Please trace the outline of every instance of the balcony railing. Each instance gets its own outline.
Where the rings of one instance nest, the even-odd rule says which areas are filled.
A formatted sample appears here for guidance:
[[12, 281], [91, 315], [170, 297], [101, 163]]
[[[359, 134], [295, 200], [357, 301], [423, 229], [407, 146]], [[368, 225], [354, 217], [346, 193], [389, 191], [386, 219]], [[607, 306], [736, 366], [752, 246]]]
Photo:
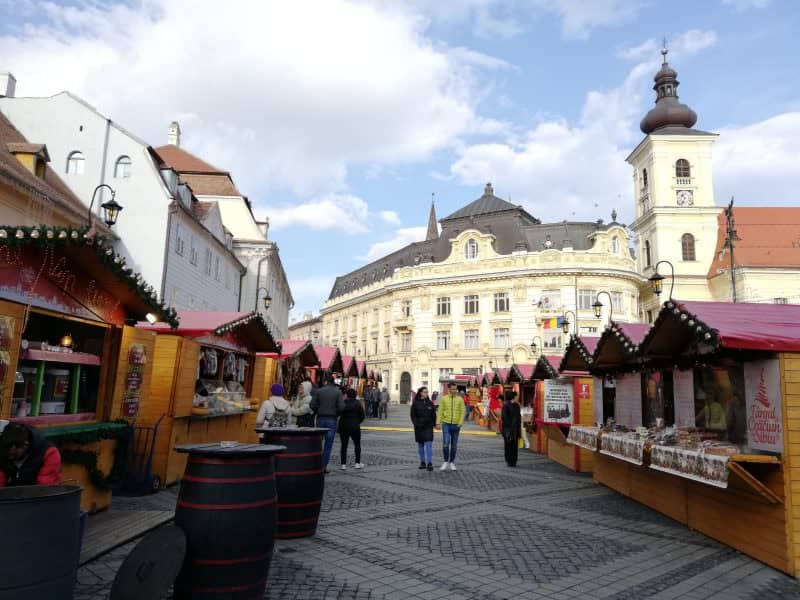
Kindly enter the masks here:
[[674, 177], [674, 181], [676, 186], [689, 186], [693, 185], [693, 178], [691, 177]]

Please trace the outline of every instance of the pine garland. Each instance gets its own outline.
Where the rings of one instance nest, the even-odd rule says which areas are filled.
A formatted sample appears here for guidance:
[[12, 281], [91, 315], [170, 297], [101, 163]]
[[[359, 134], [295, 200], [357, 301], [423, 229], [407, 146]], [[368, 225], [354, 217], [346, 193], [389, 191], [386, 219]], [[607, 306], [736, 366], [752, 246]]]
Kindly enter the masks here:
[[[91, 483], [100, 490], [107, 490], [113, 488], [122, 482], [125, 472], [129, 438], [129, 430], [128, 423], [122, 420], [112, 422], [89, 425], [84, 430], [57, 432], [47, 438], [59, 448], [63, 463], [82, 465], [87, 469]], [[113, 438], [117, 443], [114, 452], [114, 459], [112, 467], [107, 476], [97, 467], [98, 459], [97, 452], [72, 448], [64, 448], [65, 445], [81, 444], [88, 444]]]
[[154, 288], [146, 283], [141, 275], [126, 265], [125, 258], [117, 254], [112, 247], [111, 241], [102, 236], [91, 236], [87, 227], [62, 227], [42, 224], [37, 226], [0, 225], [0, 247], [4, 246], [10, 249], [21, 247], [33, 247], [41, 249], [63, 246], [83, 246], [92, 248], [95, 254], [105, 268], [127, 284], [131, 291], [150, 307], [153, 312], [159, 316], [161, 320], [174, 328], [178, 326], [177, 312], [163, 302], [159, 302]]

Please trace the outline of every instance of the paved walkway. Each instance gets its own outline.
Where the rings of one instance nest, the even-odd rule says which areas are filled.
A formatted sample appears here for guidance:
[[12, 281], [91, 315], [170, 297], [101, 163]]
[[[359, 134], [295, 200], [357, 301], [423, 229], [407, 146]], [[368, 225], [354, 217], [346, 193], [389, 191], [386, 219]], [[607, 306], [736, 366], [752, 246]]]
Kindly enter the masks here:
[[[314, 538], [277, 542], [266, 599], [481, 599], [613, 599], [760, 600], [800, 598], [800, 583], [593, 482], [589, 476], [575, 474], [540, 456], [521, 450], [517, 469], [505, 467], [500, 436], [461, 435], [457, 472], [420, 471], [411, 432], [379, 430], [363, 432], [365, 470], [336, 470], [327, 477], [320, 529]], [[106, 598], [117, 567], [133, 546], [132, 542], [80, 568], [77, 600]], [[126, 510], [160, 508], [173, 501], [174, 490], [125, 505]], [[390, 421], [364, 423], [400, 429], [408, 426], [406, 409], [394, 408]], [[436, 435], [434, 456], [437, 468], [441, 461], [440, 436]], [[338, 466], [338, 444], [331, 463]], [[465, 431], [482, 432], [472, 424]]]

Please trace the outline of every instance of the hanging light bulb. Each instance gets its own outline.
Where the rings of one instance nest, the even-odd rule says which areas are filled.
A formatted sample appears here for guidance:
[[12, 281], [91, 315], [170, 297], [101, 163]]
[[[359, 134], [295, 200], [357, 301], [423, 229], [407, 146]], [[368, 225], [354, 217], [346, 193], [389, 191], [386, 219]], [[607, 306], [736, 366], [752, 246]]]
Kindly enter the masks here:
[[40, 236], [40, 230], [37, 228], [35, 228], [31, 231], [30, 236], [33, 239], [38, 239]]

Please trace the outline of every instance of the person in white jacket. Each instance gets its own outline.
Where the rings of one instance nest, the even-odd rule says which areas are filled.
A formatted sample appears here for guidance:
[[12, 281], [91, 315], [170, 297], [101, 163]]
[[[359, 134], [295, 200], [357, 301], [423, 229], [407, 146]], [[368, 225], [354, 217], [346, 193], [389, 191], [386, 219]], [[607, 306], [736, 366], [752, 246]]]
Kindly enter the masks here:
[[313, 427], [313, 416], [310, 405], [312, 397], [311, 395], [312, 385], [311, 381], [303, 381], [298, 386], [297, 395], [291, 403], [290, 413], [294, 418], [294, 424], [303, 427]]
[[271, 386], [271, 397], [262, 403], [256, 418], [256, 423], [257, 427], [288, 427], [290, 419], [290, 403], [283, 397], [284, 389], [281, 384], [276, 383]]

